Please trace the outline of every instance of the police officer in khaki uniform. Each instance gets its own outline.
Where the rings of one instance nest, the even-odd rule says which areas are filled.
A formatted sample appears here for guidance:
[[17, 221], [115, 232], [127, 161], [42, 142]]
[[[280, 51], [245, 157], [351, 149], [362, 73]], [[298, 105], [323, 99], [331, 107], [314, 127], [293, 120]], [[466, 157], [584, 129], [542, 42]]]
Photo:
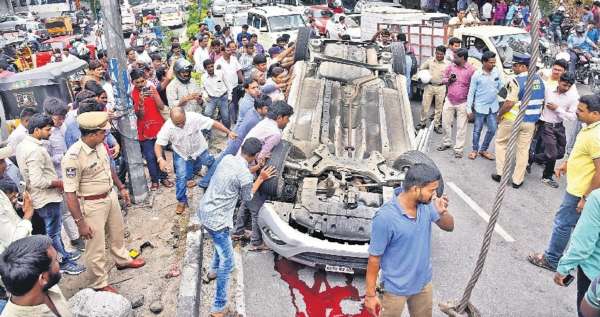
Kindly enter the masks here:
[[117, 293], [116, 289], [108, 284], [108, 271], [106, 267], [107, 258], [105, 254], [106, 236], [110, 239], [110, 252], [114, 258], [118, 269], [135, 268], [141, 267], [146, 263], [140, 258], [133, 260], [129, 257], [128, 252], [124, 245], [124, 224], [117, 194], [113, 189], [114, 183], [127, 203], [130, 203], [128, 191], [118, 178], [115, 171], [111, 167], [108, 154], [104, 145], [105, 133], [110, 127], [108, 115], [104, 112], [87, 112], [79, 115], [77, 119], [82, 134], [80, 139], [68, 149], [62, 161], [62, 172], [67, 205], [77, 225], [81, 237], [88, 240], [84, 257], [88, 270], [94, 278], [91, 287], [99, 291], [108, 291]]

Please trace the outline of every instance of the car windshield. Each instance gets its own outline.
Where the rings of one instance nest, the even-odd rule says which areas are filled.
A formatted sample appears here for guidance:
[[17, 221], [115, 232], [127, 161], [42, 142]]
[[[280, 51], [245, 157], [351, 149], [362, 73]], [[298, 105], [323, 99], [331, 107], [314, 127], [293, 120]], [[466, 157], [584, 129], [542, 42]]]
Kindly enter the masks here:
[[270, 32], [276, 32], [290, 30], [294, 30], [305, 26], [305, 23], [302, 17], [298, 13], [293, 15], [278, 16], [268, 17], [270, 28]]
[[497, 51], [505, 68], [509, 68], [510, 67], [515, 53], [529, 54], [531, 47], [531, 39], [530, 35], [526, 33], [520, 34], [511, 34], [492, 37], [490, 39], [496, 48]]
[[160, 13], [164, 14], [167, 13], [175, 13], [177, 12], [177, 8], [173, 7], [164, 7], [160, 9]]

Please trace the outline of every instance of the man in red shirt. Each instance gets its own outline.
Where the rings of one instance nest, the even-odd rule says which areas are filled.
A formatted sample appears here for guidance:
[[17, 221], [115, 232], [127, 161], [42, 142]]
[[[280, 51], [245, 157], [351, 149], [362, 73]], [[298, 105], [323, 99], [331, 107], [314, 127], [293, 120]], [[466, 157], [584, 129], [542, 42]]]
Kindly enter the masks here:
[[155, 87], [145, 79], [143, 70], [139, 69], [133, 69], [130, 74], [134, 87], [131, 93], [136, 114], [138, 119], [137, 121], [138, 139], [140, 143], [143, 155], [146, 161], [152, 183], [151, 190], [157, 190], [159, 186], [159, 182], [166, 187], [172, 187], [173, 183], [168, 180], [166, 174], [159, 169], [154, 149], [157, 135], [163, 124], [164, 120], [160, 112], [165, 106], [160, 97]]

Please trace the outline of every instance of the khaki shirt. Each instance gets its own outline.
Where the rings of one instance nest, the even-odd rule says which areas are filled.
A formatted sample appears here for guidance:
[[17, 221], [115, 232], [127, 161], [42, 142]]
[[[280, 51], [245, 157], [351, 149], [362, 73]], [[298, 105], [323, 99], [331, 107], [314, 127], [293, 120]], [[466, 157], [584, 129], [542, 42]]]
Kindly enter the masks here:
[[43, 144], [41, 140], [38, 140], [28, 134], [16, 149], [16, 156], [19, 169], [27, 188], [31, 195], [34, 209], [40, 209], [49, 203], [62, 201], [62, 195], [57, 188], [52, 188], [52, 181], [59, 179], [50, 156]]
[[[9, 299], [0, 317], [57, 317], [46, 304], [42, 304], [34, 306], [20, 306], [13, 304]], [[70, 317], [73, 315], [69, 309], [69, 306], [59, 287], [56, 285], [48, 289], [47, 293], [54, 305], [60, 317]]]
[[443, 73], [446, 67], [451, 64], [446, 60], [438, 61], [434, 58], [436, 57], [432, 57], [425, 62], [425, 63], [421, 65], [420, 70], [429, 70], [431, 75], [431, 79], [430, 83], [438, 85], [442, 83]]
[[76, 192], [78, 196], [87, 196], [104, 194], [112, 190], [113, 183], [108, 153], [103, 144], [99, 144], [93, 149], [79, 139], [78, 141], [71, 146], [65, 154], [61, 164], [62, 168], [62, 175], [64, 187], [64, 191], [68, 193]]

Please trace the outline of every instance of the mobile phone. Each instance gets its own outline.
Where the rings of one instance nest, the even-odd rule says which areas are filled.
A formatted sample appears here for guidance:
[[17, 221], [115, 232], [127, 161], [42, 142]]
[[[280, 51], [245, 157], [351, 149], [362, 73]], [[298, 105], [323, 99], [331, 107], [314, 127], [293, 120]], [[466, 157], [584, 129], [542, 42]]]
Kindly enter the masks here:
[[454, 73], [450, 75], [450, 78], [456, 78], [456, 73], [455, 75]]
[[146, 96], [150, 94], [150, 88], [146, 86], [147, 87], [143, 87], [141, 91], [142, 91], [142, 94]]
[[574, 280], [574, 276], [570, 274], [568, 275], [563, 279], [563, 283], [565, 287], [569, 286]]

